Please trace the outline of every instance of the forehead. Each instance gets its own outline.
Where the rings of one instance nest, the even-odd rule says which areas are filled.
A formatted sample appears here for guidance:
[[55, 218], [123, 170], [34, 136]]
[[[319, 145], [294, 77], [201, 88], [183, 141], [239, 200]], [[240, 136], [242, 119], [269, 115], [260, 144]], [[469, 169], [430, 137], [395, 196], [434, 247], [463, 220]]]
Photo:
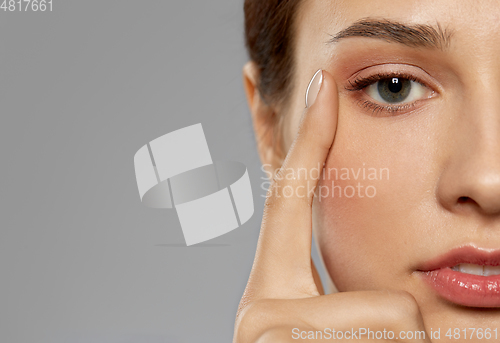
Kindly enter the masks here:
[[[471, 49], [486, 45], [500, 45], [500, 1], [448, 0], [407, 0], [403, 1], [383, 0], [306, 0], [302, 2], [297, 18], [297, 58], [306, 57], [311, 60], [311, 51], [301, 55], [300, 51], [309, 48], [317, 52], [326, 54], [332, 49], [332, 45], [326, 44], [333, 36], [360, 20], [367, 19], [389, 20], [410, 26], [421, 25], [439, 26], [454, 33], [454, 44], [460, 46], [468, 45]], [[318, 63], [323, 60], [318, 55]]]
[[426, 23], [433, 24], [436, 20], [456, 26], [464, 22], [477, 24], [481, 28], [488, 27], [493, 24], [497, 27], [500, 17], [500, 2], [496, 0], [407, 0], [403, 1], [385, 0], [303, 0], [300, 10], [300, 19], [308, 21], [308, 25], [321, 29], [328, 23], [332, 29], [340, 30], [344, 26], [361, 18], [369, 17], [382, 18], [386, 17], [411, 23]]

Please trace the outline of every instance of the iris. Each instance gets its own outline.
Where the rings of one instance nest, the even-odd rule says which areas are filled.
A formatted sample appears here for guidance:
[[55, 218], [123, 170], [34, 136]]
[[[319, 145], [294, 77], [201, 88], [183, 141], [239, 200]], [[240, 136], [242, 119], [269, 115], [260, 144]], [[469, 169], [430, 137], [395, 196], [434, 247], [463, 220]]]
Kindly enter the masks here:
[[410, 93], [411, 89], [411, 82], [409, 79], [393, 77], [391, 78], [382, 79], [377, 82], [377, 90], [381, 98], [385, 101], [389, 103], [396, 103], [404, 101]]

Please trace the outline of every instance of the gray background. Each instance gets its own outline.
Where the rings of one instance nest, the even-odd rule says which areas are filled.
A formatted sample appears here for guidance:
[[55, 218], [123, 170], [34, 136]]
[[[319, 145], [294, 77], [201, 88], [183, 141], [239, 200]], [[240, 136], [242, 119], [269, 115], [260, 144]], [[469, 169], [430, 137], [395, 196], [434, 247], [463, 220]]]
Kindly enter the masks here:
[[[132, 342], [231, 342], [235, 313], [248, 277], [255, 251], [263, 207], [262, 176], [242, 83], [241, 69], [247, 59], [243, 41], [243, 0], [151, 1], [53, 0], [54, 8], [52, 13], [0, 12], [1, 184], [0, 281], [0, 342], [101, 343]], [[237, 230], [203, 244], [186, 247], [175, 211], [150, 209], [140, 203], [133, 166], [133, 156], [141, 146], [163, 134], [200, 122], [203, 126], [214, 160], [234, 160], [247, 164], [254, 193], [255, 213], [252, 219]]]

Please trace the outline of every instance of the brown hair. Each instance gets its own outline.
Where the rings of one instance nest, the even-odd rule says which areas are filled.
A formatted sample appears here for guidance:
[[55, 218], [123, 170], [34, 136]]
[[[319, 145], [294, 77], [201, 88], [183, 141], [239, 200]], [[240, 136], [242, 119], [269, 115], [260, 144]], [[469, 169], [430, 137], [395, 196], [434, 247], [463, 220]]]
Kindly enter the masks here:
[[287, 96], [291, 91], [293, 86], [292, 79], [294, 71], [294, 61], [293, 57], [294, 43], [293, 37], [294, 33], [294, 20], [300, 0], [245, 0], [244, 4], [245, 26], [245, 43], [251, 60], [257, 64], [260, 75], [258, 89], [266, 104], [282, 104], [287, 101]]
[[[293, 90], [293, 79], [295, 71], [294, 49], [295, 45], [295, 29], [294, 24], [299, 5], [302, 0], [245, 0], [244, 5], [245, 27], [245, 43], [250, 59], [256, 63], [259, 73], [259, 80], [256, 86], [265, 104], [286, 110], [289, 100], [289, 95]], [[283, 115], [278, 118], [269, 118], [274, 121], [279, 120], [280, 124], [272, 125], [275, 129], [273, 140], [278, 139], [280, 149], [283, 143], [280, 128]]]

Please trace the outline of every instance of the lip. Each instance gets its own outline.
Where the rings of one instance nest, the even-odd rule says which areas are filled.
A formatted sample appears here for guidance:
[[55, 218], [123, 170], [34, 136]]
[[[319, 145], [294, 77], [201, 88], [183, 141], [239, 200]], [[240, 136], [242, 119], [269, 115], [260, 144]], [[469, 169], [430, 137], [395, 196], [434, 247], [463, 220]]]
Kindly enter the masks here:
[[500, 275], [487, 276], [467, 274], [450, 269], [457, 264], [472, 264], [492, 266], [500, 266], [500, 249], [489, 249], [479, 248], [472, 245], [467, 245], [453, 249], [447, 253], [424, 263], [418, 270], [423, 278], [440, 296], [453, 303], [460, 305], [471, 307], [500, 307]]

